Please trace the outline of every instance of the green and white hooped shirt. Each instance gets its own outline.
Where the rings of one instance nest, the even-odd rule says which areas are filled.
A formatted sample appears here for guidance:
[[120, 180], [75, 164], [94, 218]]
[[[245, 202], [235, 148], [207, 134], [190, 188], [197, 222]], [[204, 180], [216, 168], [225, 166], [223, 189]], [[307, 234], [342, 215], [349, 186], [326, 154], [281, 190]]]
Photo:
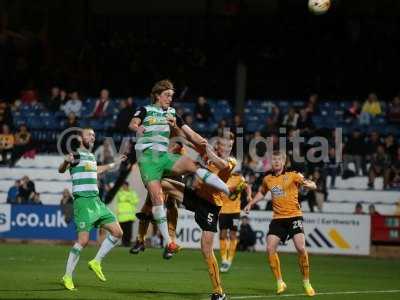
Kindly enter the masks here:
[[167, 116], [170, 115], [173, 117], [176, 117], [176, 112], [174, 108], [170, 107], [166, 110], [158, 106], [152, 105], [147, 105], [149, 106], [142, 107], [135, 112], [134, 118], [138, 118], [142, 120], [142, 125], [145, 129], [143, 135], [139, 137], [137, 141], [135, 146], [135, 150], [143, 152], [144, 150], [149, 149], [162, 152], [167, 152], [168, 150], [170, 135], [170, 127], [167, 121]]
[[72, 181], [72, 191], [74, 197], [89, 197], [98, 196], [99, 194], [97, 179], [97, 164], [96, 159], [94, 155], [88, 151], [83, 149], [78, 149], [76, 154], [74, 156], [74, 162], [71, 166], [69, 170], [71, 175]]

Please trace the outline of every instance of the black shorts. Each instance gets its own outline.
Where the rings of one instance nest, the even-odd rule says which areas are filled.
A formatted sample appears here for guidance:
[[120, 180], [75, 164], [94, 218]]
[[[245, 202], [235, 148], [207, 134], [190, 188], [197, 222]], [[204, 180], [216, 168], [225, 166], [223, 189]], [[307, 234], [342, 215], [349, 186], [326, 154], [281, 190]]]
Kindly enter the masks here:
[[294, 218], [289, 218], [273, 219], [270, 224], [269, 227], [269, 231], [267, 235], [275, 235], [279, 237], [282, 243], [284, 243], [288, 240], [289, 240], [296, 234], [300, 233], [304, 233], [303, 224], [303, 217], [292, 217]]
[[185, 188], [183, 200], [183, 204], [187, 210], [193, 211], [195, 214], [195, 221], [203, 231], [217, 232], [218, 217], [219, 215], [220, 207], [213, 204], [197, 196], [193, 190]]
[[229, 229], [229, 230], [238, 231], [238, 229], [240, 222], [240, 213], [235, 213], [227, 214], [221, 213], [219, 216], [219, 226], [220, 230]]

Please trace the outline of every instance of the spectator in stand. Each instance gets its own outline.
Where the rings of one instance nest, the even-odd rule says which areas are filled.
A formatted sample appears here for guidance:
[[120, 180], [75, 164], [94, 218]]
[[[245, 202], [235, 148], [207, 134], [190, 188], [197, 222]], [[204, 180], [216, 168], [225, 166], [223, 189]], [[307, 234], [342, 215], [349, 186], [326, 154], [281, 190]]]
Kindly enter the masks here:
[[364, 175], [367, 175], [366, 168], [366, 164], [370, 162], [373, 154], [377, 152], [377, 150], [378, 146], [382, 144], [381, 139], [381, 138], [378, 132], [374, 131], [372, 131], [367, 141], [366, 146], [365, 158], [363, 162], [363, 171]]
[[271, 109], [271, 113], [270, 116], [272, 120], [272, 123], [275, 124], [276, 127], [278, 127], [281, 122], [281, 116], [279, 108], [277, 105], [273, 105]]
[[196, 121], [201, 122], [207, 122], [212, 118], [212, 114], [211, 109], [205, 97], [201, 96], [199, 97], [198, 97], [196, 105], [194, 110], [194, 114]]
[[64, 189], [62, 195], [62, 197], [60, 201], [60, 205], [62, 213], [63, 213], [64, 219], [66, 223], [70, 223], [72, 221], [73, 215], [73, 198], [69, 190], [68, 189]]
[[394, 134], [389, 134], [384, 140], [384, 144], [386, 153], [389, 155], [391, 161], [393, 161], [395, 159], [397, 150], [397, 144], [393, 135]]
[[78, 119], [74, 112], [71, 112], [67, 115], [66, 128], [77, 127], [78, 127], [79, 124]]
[[7, 195], [7, 203], [10, 204], [18, 204], [19, 197], [19, 189], [21, 185], [21, 181], [20, 180], [16, 180], [13, 186], [9, 188]]
[[299, 119], [297, 124], [297, 128], [301, 130], [303, 136], [304, 134], [307, 135], [314, 129], [314, 124], [312, 118], [312, 113], [307, 112], [307, 110], [305, 109], [301, 109]]
[[3, 125], [7, 125], [12, 128], [13, 122], [10, 105], [1, 98], [0, 99], [0, 129]]
[[51, 89], [50, 93], [50, 97], [47, 98], [45, 105], [48, 110], [52, 112], [58, 112], [62, 103], [61, 98], [60, 88], [57, 86], [53, 86]]
[[254, 246], [256, 243], [256, 235], [254, 231], [249, 223], [249, 220], [247, 216], [243, 216], [241, 219], [241, 223], [239, 233], [239, 239], [238, 250], [241, 251], [254, 251]]
[[344, 119], [346, 123], [351, 124], [356, 122], [354, 121], [358, 121], [361, 111], [361, 105], [359, 101], [353, 101], [351, 107], [345, 111], [344, 115]]
[[380, 214], [376, 209], [374, 204], [370, 204], [368, 208], [369, 212], [369, 215], [374, 216], [379, 216]]
[[182, 116], [182, 117], [184, 121], [189, 127], [193, 127], [193, 116], [191, 114], [187, 113]]
[[388, 110], [388, 115], [387, 113], [388, 119], [389, 121], [393, 123], [398, 124], [400, 123], [400, 96], [396, 96], [390, 104]]
[[32, 142], [31, 135], [26, 125], [21, 125], [18, 132], [15, 135], [15, 145], [12, 152], [9, 166], [11, 167], [15, 166], [16, 162], [23, 156], [23, 154], [32, 148]]
[[60, 107], [64, 105], [65, 105], [68, 100], [68, 94], [65, 89], [60, 89]]
[[326, 185], [326, 180], [322, 175], [318, 169], [316, 169], [313, 173], [312, 180], [316, 183], [317, 187], [317, 189], [313, 191], [314, 195], [315, 202], [317, 206], [319, 212], [323, 212], [323, 204], [325, 200], [327, 194]]
[[131, 96], [127, 98], [127, 101], [128, 107], [132, 107], [131, 108], [135, 113], [137, 109], [137, 106], [133, 97]]
[[299, 117], [299, 115], [293, 107], [290, 107], [287, 114], [285, 115], [283, 120], [282, 125], [286, 127], [297, 128]]
[[26, 204], [33, 205], [42, 205], [42, 202], [40, 198], [40, 193], [34, 192], [36, 193], [34, 193], [32, 198], [30, 198]]
[[1, 157], [2, 159], [0, 164], [4, 165], [8, 163], [9, 159], [8, 158], [8, 154], [10, 154], [10, 157], [14, 147], [15, 141], [14, 135], [11, 133], [10, 128], [7, 124], [3, 124], [2, 129], [0, 135], [0, 151]]
[[38, 100], [38, 98], [37, 91], [32, 87], [34, 86], [29, 86], [29, 87], [21, 92], [21, 100], [23, 104], [28, 105], [36, 104]]
[[360, 117], [360, 124], [365, 125], [369, 125], [371, 121], [371, 119], [377, 116], [382, 114], [382, 111], [381, 106], [376, 94], [372, 93], [371, 92], [366, 100], [363, 105]]
[[335, 148], [331, 147], [329, 150], [329, 152], [328, 156], [329, 160], [326, 165], [326, 169], [327, 173], [330, 177], [330, 188], [335, 188], [335, 183], [336, 177], [339, 173], [340, 167], [339, 163], [336, 160], [336, 153]]
[[95, 152], [96, 159], [98, 164], [101, 165], [112, 163], [116, 154], [115, 151], [112, 146], [112, 139], [106, 138], [103, 143]]
[[371, 164], [369, 169], [368, 180], [368, 188], [370, 189], [374, 189], [374, 182], [376, 177], [378, 177], [382, 176], [383, 178], [383, 189], [387, 189], [388, 188], [390, 169], [390, 160], [389, 156], [385, 151], [385, 149], [383, 145], [379, 145], [377, 149], [377, 153], [372, 154]]
[[100, 96], [98, 100], [96, 101], [95, 106], [90, 116], [94, 118], [100, 118], [105, 116], [107, 111], [108, 106], [110, 102], [109, 95], [109, 91], [106, 89], [102, 89], [100, 92]]
[[320, 113], [318, 105], [319, 99], [319, 98], [318, 94], [314, 93], [312, 94], [311, 94], [308, 101], [305, 109], [307, 113], [312, 115]]
[[133, 223], [136, 219], [136, 207], [139, 202], [139, 197], [136, 192], [129, 188], [129, 184], [126, 180], [116, 195], [117, 205], [116, 214], [120, 225], [123, 230], [122, 245], [126, 247], [130, 247], [132, 235], [132, 229]]
[[19, 188], [18, 195], [18, 199], [19, 197], [18, 203], [22, 204], [26, 204], [31, 201], [34, 198], [36, 190], [35, 189], [35, 184], [30, 180], [28, 176], [24, 176], [21, 180], [21, 184]]
[[120, 103], [119, 112], [116, 121], [115, 126], [115, 130], [119, 132], [127, 134], [128, 133], [130, 133], [129, 126], [129, 124], [133, 117], [135, 112], [135, 110], [133, 106], [133, 100], [131, 96], [126, 100], [121, 100]]
[[264, 167], [263, 163], [261, 159], [254, 159], [252, 155], [248, 155], [245, 160], [246, 167], [250, 169], [254, 173], [263, 173], [264, 171]]
[[361, 202], [358, 202], [355, 206], [354, 214], [359, 215], [365, 214], [363, 210], [363, 207]]
[[67, 117], [70, 113], [74, 113], [77, 117], [81, 117], [82, 102], [79, 98], [79, 95], [77, 91], [73, 91], [72, 93], [71, 91], [71, 98], [67, 101], [63, 107], [63, 111]]
[[279, 128], [278, 130], [279, 124], [277, 123], [275, 123], [274, 118], [271, 116], [270, 116], [266, 118], [266, 123], [264, 127], [262, 128], [261, 133], [263, 137], [268, 137], [279, 132]]
[[[308, 203], [309, 209], [310, 212], [313, 213], [315, 212], [315, 209], [314, 209], [316, 205], [315, 193], [306, 189], [302, 187], [299, 190], [299, 202], [301, 203], [305, 201]], [[306, 178], [311, 180], [314, 178], [310, 175]]]
[[[234, 117], [233, 121], [233, 125], [231, 127], [231, 131], [235, 136], [238, 135], [243, 136], [243, 133], [244, 127], [241, 115], [236, 114]], [[242, 130], [241, 133], [240, 132], [239, 134], [240, 130]]]
[[223, 136], [225, 130], [227, 130], [228, 126], [228, 124], [226, 120], [225, 119], [221, 119], [218, 123], [218, 125], [215, 131], [214, 131], [212, 136], [214, 137], [219, 136]]
[[400, 189], [400, 146], [398, 146], [396, 156], [395, 156], [393, 161], [390, 166], [389, 171], [388, 179], [389, 183], [389, 186], [394, 189]]
[[345, 145], [343, 150], [344, 156], [343, 154], [344, 168], [344, 173], [349, 172], [349, 163], [352, 162], [355, 164], [355, 175], [358, 176], [362, 170], [362, 160], [365, 153], [365, 149], [366, 145], [360, 131], [357, 129], [355, 129]]

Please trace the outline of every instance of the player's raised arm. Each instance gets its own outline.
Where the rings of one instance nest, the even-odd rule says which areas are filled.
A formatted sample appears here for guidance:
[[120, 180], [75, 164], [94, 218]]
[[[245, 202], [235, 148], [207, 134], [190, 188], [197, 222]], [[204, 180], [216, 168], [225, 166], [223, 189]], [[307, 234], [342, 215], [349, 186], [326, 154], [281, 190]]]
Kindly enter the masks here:
[[199, 146], [203, 145], [206, 140], [201, 135], [196, 132], [190, 127], [186, 124], [183, 124], [182, 129], [182, 130], [185, 134], [187, 137], [189, 141], [198, 146]]
[[64, 160], [60, 165], [58, 169], [58, 172], [61, 173], [65, 173], [65, 172], [69, 167], [72, 162], [73, 162], [74, 158], [73, 154], [69, 154], [64, 157]]
[[246, 182], [246, 186], [247, 202], [249, 203], [253, 200], [252, 195], [252, 186]]
[[207, 144], [207, 153], [208, 159], [212, 161], [218, 169], [222, 170], [230, 167], [230, 165], [228, 161], [220, 157], [216, 154], [211, 146], [212, 145]]
[[100, 174], [108, 171], [118, 166], [124, 161], [128, 158], [127, 157], [126, 155], [121, 155], [117, 157], [113, 163], [108, 164], [100, 166], [97, 167], [97, 174]]
[[315, 182], [311, 180], [307, 179], [300, 173], [295, 173], [294, 180], [297, 184], [302, 186], [303, 187], [308, 190], [315, 190], [317, 187]]
[[203, 146], [207, 143], [206, 139], [196, 132], [189, 126], [187, 125], [179, 115], [177, 115], [176, 118], [171, 119], [173, 118], [168, 119], [169, 124], [177, 134], [177, 135], [182, 136], [188, 140], [191, 143], [198, 147], [202, 147]]
[[264, 183], [260, 186], [258, 191], [254, 198], [248, 203], [244, 209], [243, 209], [246, 214], [248, 214], [253, 206], [255, 204], [263, 199], [268, 191], [268, 190], [265, 183], [265, 177], [263, 182]]
[[317, 188], [317, 187], [315, 182], [311, 180], [306, 180], [306, 178], [303, 182], [302, 186], [307, 189], [310, 190], [316, 190]]
[[140, 107], [135, 113], [131, 121], [130, 120], [129, 128], [133, 131], [137, 132], [138, 133], [143, 133], [143, 128], [141, 125], [146, 115], [146, 110], [144, 107]]

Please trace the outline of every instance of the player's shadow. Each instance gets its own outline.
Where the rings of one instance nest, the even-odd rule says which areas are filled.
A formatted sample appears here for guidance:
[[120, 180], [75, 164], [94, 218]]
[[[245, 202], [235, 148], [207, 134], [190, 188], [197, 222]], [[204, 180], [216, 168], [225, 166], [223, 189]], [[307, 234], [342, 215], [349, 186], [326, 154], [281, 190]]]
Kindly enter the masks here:
[[193, 292], [189, 293], [181, 292], [163, 291], [151, 290], [146, 290], [126, 289], [114, 289], [113, 291], [120, 294], [139, 295], [151, 295], [155, 296], [158, 295], [163, 296], [161, 295], [180, 297], [176, 299], [182, 298], [180, 299], [200, 299], [201, 296], [205, 296], [207, 297], [205, 293], [199, 292]]
[[254, 288], [248, 288], [244, 294], [242, 290], [242, 293], [235, 294], [235, 296], [241, 296], [258, 295], [272, 295], [276, 296], [276, 291], [272, 289]]
[[62, 291], [66, 289], [61, 287], [59, 288], [52, 288], [34, 289], [26, 289], [22, 288], [16, 289], [0, 289], [0, 292], [53, 292]]

